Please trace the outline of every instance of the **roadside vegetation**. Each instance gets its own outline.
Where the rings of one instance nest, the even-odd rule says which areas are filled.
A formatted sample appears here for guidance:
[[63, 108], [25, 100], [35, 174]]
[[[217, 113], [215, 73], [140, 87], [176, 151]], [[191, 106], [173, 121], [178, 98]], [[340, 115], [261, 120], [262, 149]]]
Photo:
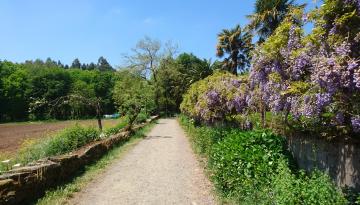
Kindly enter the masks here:
[[343, 193], [335, 185], [327, 175], [319, 171], [315, 171], [308, 175], [303, 171], [297, 169], [291, 157], [286, 148], [284, 138], [274, 134], [268, 130], [258, 130], [246, 131], [231, 127], [219, 127], [195, 126], [193, 121], [183, 115], [178, 118], [183, 127], [187, 132], [194, 147], [197, 153], [206, 159], [211, 178], [224, 201], [240, 204], [347, 204]]

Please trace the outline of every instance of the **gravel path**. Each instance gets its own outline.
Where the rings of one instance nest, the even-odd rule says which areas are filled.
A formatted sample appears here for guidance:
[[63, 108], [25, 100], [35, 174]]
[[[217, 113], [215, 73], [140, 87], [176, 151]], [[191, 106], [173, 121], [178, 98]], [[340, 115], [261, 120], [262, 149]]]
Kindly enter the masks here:
[[184, 132], [175, 119], [161, 119], [144, 140], [142, 141], [121, 159], [115, 162], [103, 175], [74, 197], [70, 204], [138, 204], [151, 204], [158, 205], [165, 204], [198, 205], [207, 204], [205, 205], [215, 204], [215, 201], [211, 193], [212, 187], [210, 183], [203, 174], [203, 170], [198, 163], [185, 136]]

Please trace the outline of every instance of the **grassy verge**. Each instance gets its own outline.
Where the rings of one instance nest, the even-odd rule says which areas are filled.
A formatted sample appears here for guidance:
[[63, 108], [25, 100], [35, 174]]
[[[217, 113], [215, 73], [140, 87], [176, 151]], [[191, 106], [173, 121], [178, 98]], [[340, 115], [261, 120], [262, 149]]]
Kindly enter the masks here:
[[60, 155], [66, 153], [73, 151], [89, 143], [96, 141], [114, 134], [119, 132], [123, 128], [127, 125], [127, 119], [121, 119], [117, 125], [113, 127], [105, 129], [102, 134], [94, 127], [81, 126], [77, 124], [72, 127], [63, 129], [57, 133], [43, 138], [28, 140], [25, 141], [20, 149], [16, 155], [12, 157], [4, 154], [0, 155], [0, 172], [9, 170], [15, 165], [15, 167], [22, 166], [34, 161], [47, 157]]
[[153, 127], [155, 123], [152, 123], [137, 131], [133, 134], [129, 140], [115, 147], [105, 155], [99, 160], [93, 164], [86, 167], [84, 172], [77, 177], [71, 182], [65, 185], [58, 187], [55, 189], [47, 191], [44, 197], [38, 200], [35, 204], [40, 205], [44, 205], [51, 204], [56, 205], [65, 204], [77, 192], [78, 192], [105, 170], [109, 166], [116, 160], [120, 158], [136, 145], [137, 143], [141, 141], [147, 132]]
[[229, 204], [278, 204], [282, 205], [293, 204], [348, 204], [343, 193], [333, 183], [328, 175], [319, 171], [315, 171], [311, 173], [306, 173], [301, 170], [297, 170], [291, 163], [292, 158], [287, 151], [284, 139], [268, 130], [256, 130], [246, 131], [235, 128], [220, 127], [216, 128], [205, 126], [194, 126], [193, 122], [185, 116], [180, 116], [180, 122], [190, 135], [190, 139], [194, 145], [196, 152], [208, 159], [208, 168], [211, 173], [211, 178], [223, 203]]

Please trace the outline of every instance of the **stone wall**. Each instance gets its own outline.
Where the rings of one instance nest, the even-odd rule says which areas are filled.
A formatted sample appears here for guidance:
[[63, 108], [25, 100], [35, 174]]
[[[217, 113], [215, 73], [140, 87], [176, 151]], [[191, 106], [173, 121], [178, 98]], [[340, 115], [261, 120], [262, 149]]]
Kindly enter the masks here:
[[296, 135], [287, 138], [289, 149], [294, 157], [299, 167], [308, 171], [318, 169], [327, 172], [339, 187], [349, 187], [353, 188], [357, 191], [360, 191], [360, 143], [358, 140], [350, 139], [345, 139], [327, 140], [319, 137], [300, 135]]
[[[47, 189], [51, 188], [70, 180], [87, 165], [99, 159], [105, 154], [114, 146], [129, 139], [130, 133], [128, 132], [122, 132], [103, 140], [95, 142], [85, 146], [74, 152], [63, 155], [40, 160], [21, 168], [11, 170], [0, 176], [0, 205], [7, 204], [26, 204], [43, 195]], [[146, 125], [146, 124], [134, 126], [134, 130], [139, 129]], [[157, 117], [153, 117], [147, 121], [148, 123], [158, 118]]]

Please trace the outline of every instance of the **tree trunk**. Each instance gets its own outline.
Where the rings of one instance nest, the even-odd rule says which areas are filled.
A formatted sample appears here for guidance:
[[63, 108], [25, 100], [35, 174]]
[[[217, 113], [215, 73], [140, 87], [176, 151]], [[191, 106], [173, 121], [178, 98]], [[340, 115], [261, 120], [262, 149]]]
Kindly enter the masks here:
[[133, 124], [136, 119], [137, 115], [135, 116], [129, 116], [129, 122], [127, 126], [125, 128], [126, 131], [130, 131], [131, 133], [133, 125]]
[[238, 59], [238, 52], [234, 52], [232, 55], [232, 57], [231, 57], [233, 62], [232, 69], [232, 73], [235, 75], [237, 75]]
[[266, 110], [264, 105], [262, 105], [261, 115], [261, 119], [262, 127], [265, 128], [266, 124]]
[[98, 125], [99, 130], [102, 131], [102, 125], [101, 116], [102, 118], [101, 113], [101, 108], [99, 100], [96, 104], [96, 113]]
[[99, 130], [102, 131], [102, 125], [101, 116], [97, 116], [97, 119]]

